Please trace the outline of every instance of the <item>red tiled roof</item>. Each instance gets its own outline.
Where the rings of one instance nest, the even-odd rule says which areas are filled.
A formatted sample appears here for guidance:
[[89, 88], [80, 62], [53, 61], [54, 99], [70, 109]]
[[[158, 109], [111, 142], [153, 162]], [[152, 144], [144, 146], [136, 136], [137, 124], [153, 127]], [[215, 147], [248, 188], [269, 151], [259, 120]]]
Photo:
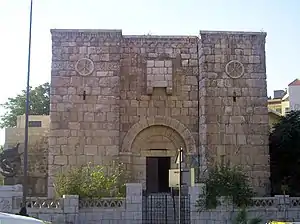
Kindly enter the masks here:
[[300, 85], [300, 80], [298, 79], [296, 79], [287, 86], [296, 86]]

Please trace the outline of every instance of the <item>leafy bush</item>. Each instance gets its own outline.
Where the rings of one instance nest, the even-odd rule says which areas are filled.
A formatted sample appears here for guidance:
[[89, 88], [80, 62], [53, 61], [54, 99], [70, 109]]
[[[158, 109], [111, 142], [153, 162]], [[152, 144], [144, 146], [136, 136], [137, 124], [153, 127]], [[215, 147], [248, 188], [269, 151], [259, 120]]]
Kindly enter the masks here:
[[118, 164], [114, 162], [112, 166], [108, 167], [100, 166], [93, 166], [89, 165], [71, 169], [65, 173], [62, 173], [57, 176], [55, 180], [54, 186], [57, 196], [61, 197], [64, 195], [79, 195], [80, 198], [91, 198], [114, 197], [124, 197], [126, 193], [126, 188], [125, 183], [128, 178], [122, 164]]
[[262, 221], [262, 219], [258, 217], [250, 219], [248, 218], [248, 214], [245, 208], [242, 208], [244, 209], [240, 210], [236, 217], [234, 219], [232, 223], [235, 224], [260, 224]]
[[214, 169], [210, 170], [208, 178], [205, 181], [206, 188], [204, 200], [199, 199], [196, 207], [204, 207], [207, 209], [211, 209], [216, 208], [219, 204], [219, 198], [224, 197], [234, 205], [238, 207], [245, 207], [249, 206], [252, 202], [252, 197], [255, 195], [251, 187], [247, 176], [241, 170], [236, 167], [232, 168], [228, 166], [216, 166]]

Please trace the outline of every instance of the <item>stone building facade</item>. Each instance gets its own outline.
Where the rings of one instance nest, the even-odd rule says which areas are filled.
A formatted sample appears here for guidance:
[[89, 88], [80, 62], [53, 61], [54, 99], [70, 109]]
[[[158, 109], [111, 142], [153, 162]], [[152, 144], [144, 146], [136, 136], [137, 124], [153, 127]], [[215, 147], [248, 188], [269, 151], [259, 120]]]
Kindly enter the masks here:
[[114, 160], [121, 160], [125, 165], [134, 181], [143, 183], [144, 188], [149, 187], [153, 191], [160, 191], [160, 186], [155, 186], [150, 182], [163, 182], [166, 176], [160, 178], [158, 173], [163, 173], [167, 175], [165, 170], [176, 167], [174, 161], [179, 147], [183, 148], [186, 160], [186, 166], [200, 166], [202, 172], [217, 162], [229, 162], [236, 165], [242, 165], [250, 177], [255, 188], [261, 194], [266, 194], [269, 182], [268, 141], [268, 120], [265, 55], [265, 33], [201, 31], [199, 36], [132, 36], [122, 35], [122, 30], [51, 30], [52, 36], [51, 108], [50, 116], [49, 159], [49, 195], [53, 193], [53, 178], [55, 174], [71, 167], [90, 163], [107, 165]]

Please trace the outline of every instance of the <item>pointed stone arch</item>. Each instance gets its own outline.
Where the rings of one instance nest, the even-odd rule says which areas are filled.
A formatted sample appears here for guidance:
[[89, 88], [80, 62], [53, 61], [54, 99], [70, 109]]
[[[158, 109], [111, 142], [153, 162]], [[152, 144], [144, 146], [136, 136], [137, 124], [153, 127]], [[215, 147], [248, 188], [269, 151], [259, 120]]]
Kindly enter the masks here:
[[170, 117], [160, 116], [156, 116], [154, 117], [149, 117], [141, 119], [138, 123], [134, 124], [127, 133], [124, 138], [121, 149], [121, 152], [131, 152], [132, 145], [136, 138], [139, 133], [148, 128], [154, 126], [164, 126], [174, 130], [177, 134], [181, 136], [185, 145], [186, 149], [185, 149], [187, 153], [197, 153], [195, 140], [192, 134], [188, 128], [183, 124], [179, 121], [175, 119]]

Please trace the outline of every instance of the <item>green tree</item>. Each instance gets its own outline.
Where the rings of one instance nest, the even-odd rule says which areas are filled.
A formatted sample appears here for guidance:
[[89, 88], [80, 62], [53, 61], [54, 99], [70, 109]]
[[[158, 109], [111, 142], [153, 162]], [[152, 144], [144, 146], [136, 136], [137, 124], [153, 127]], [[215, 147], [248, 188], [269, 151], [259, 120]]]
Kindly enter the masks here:
[[284, 117], [274, 126], [274, 130], [270, 135], [269, 142], [270, 140], [269, 148], [270, 146], [270, 166], [271, 170], [272, 194], [283, 194], [283, 186], [285, 189], [285, 193], [292, 195], [300, 195], [300, 191], [298, 188], [298, 184], [300, 180], [300, 111], [292, 111]]
[[[26, 90], [24, 90], [14, 98], [8, 98], [7, 102], [2, 105], [7, 113], [0, 117], [0, 128], [15, 127], [17, 123], [17, 116], [25, 114], [26, 106]], [[29, 115], [48, 115], [50, 108], [50, 86], [48, 82], [34, 88], [30, 88], [30, 104]]]
[[203, 198], [200, 194], [196, 206], [200, 212], [204, 209], [214, 209], [219, 205], [220, 201], [220, 196], [227, 200], [227, 202], [231, 202], [235, 207], [241, 208], [246, 207], [252, 204], [252, 198], [254, 194], [253, 190], [250, 184], [248, 176], [238, 167], [231, 167], [228, 165], [221, 165], [210, 169], [208, 177], [204, 182], [205, 186], [205, 193]]

